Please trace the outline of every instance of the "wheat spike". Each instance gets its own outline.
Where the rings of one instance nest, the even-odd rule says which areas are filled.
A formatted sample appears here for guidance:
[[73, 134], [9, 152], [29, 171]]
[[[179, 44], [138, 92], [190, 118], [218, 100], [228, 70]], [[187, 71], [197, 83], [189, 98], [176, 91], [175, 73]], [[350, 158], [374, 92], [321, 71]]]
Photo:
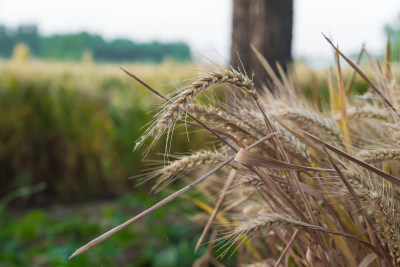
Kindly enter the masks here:
[[193, 82], [182, 89], [183, 91], [176, 96], [173, 101], [167, 108], [165, 112], [161, 116], [156, 125], [155, 130], [159, 133], [171, 128], [174, 122], [180, 117], [183, 112], [187, 111], [188, 106], [195, 97], [204, 91], [218, 84], [227, 83], [233, 85], [246, 93], [250, 94], [253, 98], [257, 99], [258, 96], [255, 90], [253, 82], [245, 75], [234, 70], [221, 69], [219, 72], [207, 72], [208, 76], [199, 77]]
[[288, 150], [290, 153], [301, 156], [303, 159], [310, 160], [310, 153], [307, 149], [304, 143], [300, 141], [300, 140], [287, 130], [278, 123], [274, 122], [272, 122], [273, 127], [277, 130], [277, 134], [281, 141], [284, 148]]
[[254, 134], [254, 130], [249, 127], [234, 117], [223, 111], [213, 107], [206, 107], [202, 105], [196, 104], [191, 104], [188, 109], [190, 113], [201, 118], [205, 120], [213, 123], [218, 126], [219, 129], [227, 130], [232, 133], [232, 132], [236, 133], [241, 132], [242, 136], [244, 133], [247, 137], [250, 133]]
[[273, 228], [279, 226], [283, 226], [287, 224], [284, 221], [278, 220], [276, 218], [269, 216], [260, 216], [255, 218], [241, 223], [233, 230], [232, 235], [236, 236], [251, 235], [269, 231]]
[[282, 111], [274, 115], [281, 119], [288, 120], [294, 123], [303, 130], [310, 131], [316, 135], [320, 137], [328, 136], [336, 140], [341, 140], [343, 139], [342, 135], [334, 125], [331, 121], [317, 113], [308, 111], [303, 109], [288, 109]]
[[258, 176], [251, 174], [245, 174], [240, 178], [239, 183], [244, 186], [253, 187], [265, 186], [264, 180], [263, 182]]
[[[225, 131], [236, 137], [235, 138], [244, 146], [248, 146], [259, 138], [263, 136], [263, 134], [261, 135], [251, 127], [244, 123], [234, 116], [233, 116], [222, 110], [212, 107], [206, 107], [201, 105], [195, 104], [191, 104], [188, 109], [190, 113], [201, 118], [202, 119], [211, 123], [217, 127], [217, 129]], [[266, 148], [263, 143], [259, 148], [254, 149], [260, 152], [261, 146]]]
[[146, 181], [153, 178], [158, 177], [156, 184], [152, 188], [153, 191], [158, 192], [163, 189], [177, 178], [181, 174], [188, 172], [193, 169], [202, 166], [207, 166], [214, 165], [221, 162], [227, 158], [226, 153], [218, 151], [213, 151], [201, 150], [191, 155], [185, 156], [180, 156], [179, 159], [172, 162], [170, 164], [152, 172], [145, 178]]
[[369, 162], [383, 161], [387, 160], [396, 161], [400, 161], [400, 148], [387, 149], [383, 148], [380, 148], [376, 149], [369, 149], [361, 150], [357, 152], [356, 157], [364, 161]]
[[385, 134], [392, 140], [395, 145], [399, 145], [400, 147], [400, 124], [382, 123], [381, 125], [386, 129]]
[[[374, 119], [379, 120], [386, 121], [390, 120], [390, 113], [386, 110], [377, 108], [373, 106], [367, 105], [366, 106], [358, 108], [352, 108], [347, 111], [349, 121], [350, 120], [354, 120], [366, 118], [369, 119]], [[335, 120], [340, 120], [340, 116], [335, 116]]]
[[349, 168], [349, 170], [346, 176], [350, 184], [360, 200], [365, 201], [371, 200], [370, 199], [370, 195], [371, 191], [370, 186], [367, 180], [368, 176], [366, 171], [364, 170], [360, 170], [352, 168]]
[[399, 228], [400, 226], [397, 218], [393, 218], [394, 213], [389, 211], [388, 207], [382, 199], [377, 193], [372, 199], [374, 215], [376, 222], [377, 231], [379, 236], [383, 242], [387, 245], [394, 262], [396, 266], [400, 263], [400, 235]]
[[[275, 121], [271, 121], [272, 126], [276, 129], [277, 135], [280, 139], [284, 148], [289, 152], [294, 155], [296, 155], [305, 160], [310, 162], [310, 153], [303, 142], [302, 142], [296, 137], [277, 122]], [[265, 135], [267, 131], [266, 125], [263, 120], [258, 114], [251, 110], [243, 109], [238, 114], [244, 119], [242, 120], [247, 122], [247, 126], [248, 125], [260, 134]], [[274, 117], [271, 118], [274, 119]]]

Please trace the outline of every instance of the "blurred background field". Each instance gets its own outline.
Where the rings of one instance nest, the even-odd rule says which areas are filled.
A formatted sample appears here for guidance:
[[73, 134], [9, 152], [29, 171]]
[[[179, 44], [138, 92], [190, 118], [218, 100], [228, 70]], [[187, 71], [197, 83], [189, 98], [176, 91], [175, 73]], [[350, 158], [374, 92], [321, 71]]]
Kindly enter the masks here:
[[[141, 130], [151, 119], [150, 111], [156, 107], [157, 98], [120, 70], [118, 65], [66, 63], [35, 61], [20, 63], [12, 61], [3, 61], [0, 68], [1, 98], [1, 112], [8, 115], [0, 118], [2, 181], [5, 185], [1, 190], [2, 195], [21, 186], [30, 185], [42, 181], [46, 183], [45, 196], [69, 202], [77, 202], [98, 197], [114, 196], [118, 193], [130, 191], [132, 183], [127, 178], [137, 174], [141, 167], [142, 152], [132, 153], [135, 141], [141, 134]], [[184, 80], [195, 75], [195, 66], [190, 64], [182, 65], [170, 62], [166, 62], [161, 65], [147, 64], [120, 64], [165, 93], [181, 85]], [[175, 149], [187, 149], [186, 141], [174, 143]], [[41, 194], [35, 194], [34, 200], [43, 203], [39, 198]], [[151, 159], [155, 152], [161, 150], [156, 148], [149, 156]]]

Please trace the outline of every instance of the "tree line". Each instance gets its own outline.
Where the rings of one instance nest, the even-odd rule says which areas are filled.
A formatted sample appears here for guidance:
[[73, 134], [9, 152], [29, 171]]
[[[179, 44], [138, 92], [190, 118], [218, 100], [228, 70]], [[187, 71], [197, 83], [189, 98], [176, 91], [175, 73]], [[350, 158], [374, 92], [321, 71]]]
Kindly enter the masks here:
[[100, 35], [84, 32], [69, 34], [57, 34], [49, 36], [45, 36], [41, 35], [36, 25], [24, 25], [14, 28], [7, 27], [0, 24], [0, 57], [7, 58], [11, 58], [14, 47], [18, 44], [23, 43], [27, 45], [34, 56], [39, 58], [63, 60], [81, 60], [83, 54], [89, 52], [92, 54], [94, 60], [99, 61], [141, 61], [160, 62], [168, 58], [180, 61], [187, 61], [191, 60], [191, 52], [189, 47], [186, 43], [182, 42], [163, 43], [155, 41], [147, 43], [137, 43], [127, 39], [116, 39], [108, 41], [104, 40]]
[[387, 24], [385, 27], [385, 33], [390, 36], [390, 38], [392, 42], [392, 59], [397, 62], [400, 61], [400, 14], [399, 14], [396, 21], [395, 21], [391, 24]]

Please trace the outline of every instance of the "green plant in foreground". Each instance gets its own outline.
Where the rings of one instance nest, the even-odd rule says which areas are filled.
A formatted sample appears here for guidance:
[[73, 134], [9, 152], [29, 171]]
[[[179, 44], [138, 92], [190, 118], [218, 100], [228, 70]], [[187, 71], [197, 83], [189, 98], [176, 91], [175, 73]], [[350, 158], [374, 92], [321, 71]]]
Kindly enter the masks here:
[[[144, 136], [158, 137], [165, 132], [169, 133], [177, 122], [181, 120], [196, 127], [205, 129], [220, 140], [217, 150], [210, 150], [210, 154], [226, 155], [213, 161], [192, 155], [182, 157], [153, 172], [158, 184], [164, 185], [165, 181], [176, 178], [176, 172], [168, 175], [172, 167], [182, 164], [187, 168], [210, 164], [216, 167], [193, 182], [188, 180], [188, 185], [131, 219], [93, 240], [76, 251], [71, 257], [78, 255], [103, 241], [131, 224], [148, 215], [198, 185], [201, 191], [210, 196], [217, 194], [218, 201], [207, 222], [198, 244], [202, 244], [208, 231], [218, 232], [219, 236], [211, 235], [209, 245], [216, 244], [221, 246], [220, 257], [230, 253], [230, 247], [238, 247], [238, 265], [259, 266], [368, 266], [396, 266], [400, 264], [399, 177], [399, 136], [394, 133], [387, 135], [387, 128], [398, 129], [400, 120], [398, 108], [400, 90], [393, 78], [390, 67], [374, 66], [376, 84], [345, 56], [327, 39], [334, 48], [337, 56], [337, 67], [336, 86], [330, 85], [331, 101], [331, 111], [320, 112], [301, 97], [290, 77], [282, 76], [282, 82], [270, 72], [275, 82], [275, 93], [258, 96], [254, 87], [246, 76], [233, 70], [223, 69], [215, 73], [208, 73], [182, 89], [171, 99], [164, 97], [166, 104]], [[191, 93], [192, 88], [201, 88], [201, 92], [209, 90], [220, 80], [247, 93], [248, 99], [238, 98], [228, 105], [216, 104], [212, 107], [197, 108], [192, 102], [199, 91]], [[340, 54], [370, 86], [369, 92], [359, 99], [348, 95], [339, 63]], [[201, 260], [219, 265], [213, 255], [209, 253]], [[255, 51], [261, 61], [270, 69], [259, 53]], [[139, 81], [137, 77], [129, 73], [134, 78]]]

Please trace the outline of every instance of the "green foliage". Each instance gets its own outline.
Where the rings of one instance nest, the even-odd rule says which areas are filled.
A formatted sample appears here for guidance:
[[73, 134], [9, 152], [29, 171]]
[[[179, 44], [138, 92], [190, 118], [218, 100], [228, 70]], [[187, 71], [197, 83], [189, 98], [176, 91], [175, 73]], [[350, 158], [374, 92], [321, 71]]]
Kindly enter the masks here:
[[136, 61], [161, 62], [166, 59], [173, 59], [179, 61], [187, 61], [191, 60], [191, 55], [189, 46], [183, 42], [167, 43], [154, 42], [148, 43], [136, 43], [126, 39], [117, 39], [109, 41], [104, 40], [101, 36], [84, 32], [73, 34], [42, 36], [35, 25], [29, 25], [21, 26], [16, 29], [8, 28], [4, 26], [0, 25], [0, 57], [11, 58], [13, 48], [19, 43], [23, 43], [29, 46], [35, 57], [62, 60], [70, 60], [79, 61], [89, 50], [92, 54], [94, 59], [98, 61], [107, 61], [118, 62]]
[[7, 57], [7, 58], [11, 57], [14, 47], [19, 43], [23, 43], [29, 46], [32, 51], [38, 51], [40, 38], [38, 32], [37, 26], [33, 25], [26, 25], [20, 26], [15, 29], [8, 28], [4, 25], [0, 25], [0, 57]]
[[[155, 200], [142, 193], [131, 195], [125, 195], [116, 201], [105, 203], [85, 205], [77, 207], [68, 207], [58, 206], [54, 208], [45, 210], [34, 209], [26, 211], [13, 212], [6, 210], [0, 214], [0, 266], [152, 266], [156, 267], [167, 266], [190, 266], [198, 256], [204, 253], [205, 248], [201, 247], [197, 256], [193, 253], [196, 242], [199, 236], [198, 229], [193, 229], [190, 222], [182, 214], [194, 209], [189, 202], [182, 201], [175, 205], [165, 207], [162, 212], [148, 217], [144, 224], [135, 224], [101, 245], [82, 255], [71, 260], [67, 259], [73, 251], [84, 243], [128, 219], [130, 214], [134, 214], [144, 205], [153, 205]], [[165, 224], [168, 219], [171, 224]]]

